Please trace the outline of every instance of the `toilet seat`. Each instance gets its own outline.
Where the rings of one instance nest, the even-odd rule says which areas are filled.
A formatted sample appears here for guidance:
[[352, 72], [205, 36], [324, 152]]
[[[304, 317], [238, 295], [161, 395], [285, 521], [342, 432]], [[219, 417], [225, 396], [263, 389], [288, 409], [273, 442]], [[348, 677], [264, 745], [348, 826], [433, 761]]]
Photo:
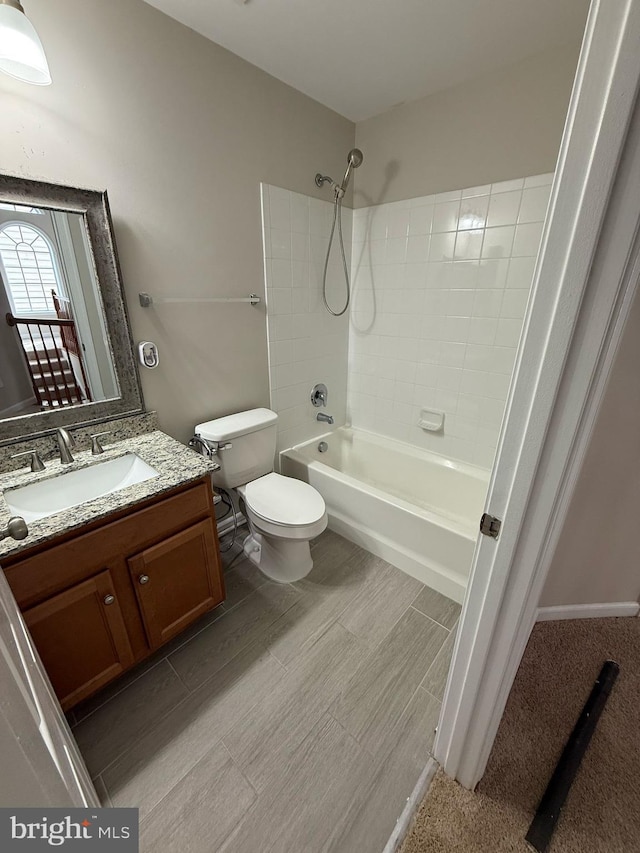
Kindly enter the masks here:
[[313, 524], [322, 518], [326, 510], [324, 500], [317, 490], [303, 481], [272, 472], [242, 486], [238, 490], [255, 516], [270, 523], [297, 527]]
[[237, 488], [256, 527], [267, 533], [281, 537], [298, 539], [315, 537], [326, 528], [327, 520], [325, 503], [321, 495], [310, 485], [302, 481], [273, 472]]

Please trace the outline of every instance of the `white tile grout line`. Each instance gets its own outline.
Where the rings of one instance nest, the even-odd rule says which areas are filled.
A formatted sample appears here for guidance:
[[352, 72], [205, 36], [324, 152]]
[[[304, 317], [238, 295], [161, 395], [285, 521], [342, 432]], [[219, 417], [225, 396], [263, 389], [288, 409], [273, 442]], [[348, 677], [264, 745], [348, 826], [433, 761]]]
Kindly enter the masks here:
[[[428, 676], [431, 670], [439, 660], [447, 641], [451, 635], [450, 631], [449, 634], [445, 640], [436, 654], [425, 675], [420, 683], [419, 687], [420, 687], [433, 696], [433, 693], [425, 688], [424, 687], [424, 683]], [[451, 666], [451, 658], [448, 667], [449, 670]], [[437, 700], [442, 702], [442, 699]]]
[[254, 802], [250, 804], [249, 809], [251, 809], [257, 802], [261, 794], [249, 777], [246, 774], [240, 764], [235, 758], [226, 744], [224, 738], [220, 738], [211, 750], [206, 753], [208, 755], [215, 746], [222, 746], [233, 766], [240, 774], [256, 795]]
[[[156, 668], [166, 660], [165, 656], [146, 667], [143, 665], [148, 661], [144, 659], [136, 664], [120, 676], [123, 680], [129, 675], [132, 675], [132, 670], [139, 666], [141, 667], [141, 671], [121, 686], [111, 695], [106, 698], [88, 713], [83, 716], [78, 718], [76, 713], [76, 721], [72, 727], [72, 731], [80, 726], [81, 724], [143, 677]], [[104, 691], [108, 690], [112, 684], [116, 688], [116, 680], [105, 686]], [[90, 701], [95, 697], [99, 697], [99, 692], [90, 697], [85, 701]]]
[[174, 665], [171, 663], [170, 656], [164, 657], [164, 659], [176, 677], [178, 681], [187, 691], [188, 696], [196, 691], [190, 689], [180, 676]]
[[[430, 691], [424, 687], [423, 687], [421, 683], [418, 687], [416, 692], [421, 691], [425, 693], [435, 701], [442, 707], [442, 700], [436, 696]], [[437, 732], [437, 726], [435, 731]]]
[[433, 757], [430, 757], [411, 794], [407, 800], [406, 804], [382, 853], [395, 853], [399, 849], [407, 834], [413, 818], [426, 794], [436, 772], [438, 768], [438, 764]]
[[[415, 603], [425, 589], [435, 592], [445, 598], [447, 597], [425, 584], [423, 584], [423, 589], [419, 591], [411, 602], [409, 606], [426, 616], [430, 619], [443, 627], [450, 632], [454, 630], [459, 620], [459, 615], [451, 628], [436, 619], [423, 611], [415, 605]], [[456, 605], [459, 602], [455, 602], [451, 599], [447, 599]]]
[[450, 634], [452, 629], [448, 628], [444, 625], [432, 617], [426, 614], [412, 603], [408, 609], [411, 609], [418, 613], [432, 622], [436, 625], [442, 628]]

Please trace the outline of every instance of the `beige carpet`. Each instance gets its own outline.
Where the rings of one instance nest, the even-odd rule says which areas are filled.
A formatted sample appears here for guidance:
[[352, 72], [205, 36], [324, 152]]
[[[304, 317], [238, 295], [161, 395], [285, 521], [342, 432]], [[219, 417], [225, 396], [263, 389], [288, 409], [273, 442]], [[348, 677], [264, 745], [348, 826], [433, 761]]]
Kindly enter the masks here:
[[475, 793], [466, 791], [438, 771], [400, 853], [475, 853], [530, 850], [524, 839], [535, 809], [604, 660], [611, 657], [621, 665], [620, 674], [572, 787], [555, 832], [549, 853], [634, 853], [640, 852], [640, 619], [625, 618], [538, 623], [534, 630], [514, 684], [485, 775]]

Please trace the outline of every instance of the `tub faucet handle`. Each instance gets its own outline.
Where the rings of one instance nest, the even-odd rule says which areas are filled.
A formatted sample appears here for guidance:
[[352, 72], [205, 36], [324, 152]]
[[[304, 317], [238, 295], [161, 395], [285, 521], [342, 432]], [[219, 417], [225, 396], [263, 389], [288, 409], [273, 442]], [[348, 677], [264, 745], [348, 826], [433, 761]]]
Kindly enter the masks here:
[[317, 408], [327, 405], [328, 399], [328, 389], [324, 383], [317, 383], [312, 389], [310, 398], [313, 406]]

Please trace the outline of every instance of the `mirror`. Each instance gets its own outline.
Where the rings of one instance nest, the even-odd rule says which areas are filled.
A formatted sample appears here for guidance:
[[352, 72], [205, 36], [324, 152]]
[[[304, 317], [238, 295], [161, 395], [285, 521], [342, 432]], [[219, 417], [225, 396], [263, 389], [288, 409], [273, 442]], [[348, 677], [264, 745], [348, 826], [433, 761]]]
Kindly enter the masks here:
[[78, 189], [0, 175], [0, 444], [39, 434], [63, 426], [89, 423], [110, 417], [142, 412], [143, 404], [120, 277], [106, 192]]

